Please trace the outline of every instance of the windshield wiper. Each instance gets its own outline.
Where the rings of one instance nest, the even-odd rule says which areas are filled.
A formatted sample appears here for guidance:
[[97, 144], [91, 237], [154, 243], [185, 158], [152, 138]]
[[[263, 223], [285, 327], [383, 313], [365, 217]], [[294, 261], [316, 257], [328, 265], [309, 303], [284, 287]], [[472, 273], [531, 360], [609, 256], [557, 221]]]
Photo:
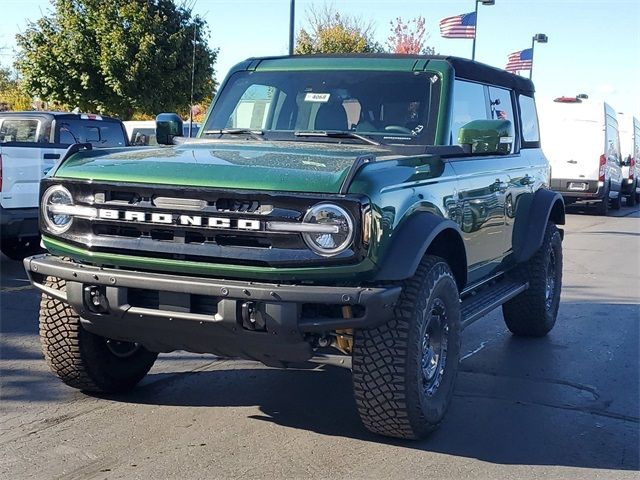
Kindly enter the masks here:
[[378, 146], [382, 144], [368, 137], [351, 131], [328, 130], [326, 131], [296, 131], [295, 135], [299, 137], [317, 137], [340, 138], [350, 138], [357, 139], [369, 144]]
[[204, 135], [214, 135], [216, 134], [221, 135], [225, 134], [234, 135], [243, 135], [247, 134], [253, 138], [261, 141], [265, 141], [265, 138], [263, 137], [264, 133], [262, 130], [256, 130], [245, 128], [229, 128], [225, 129], [205, 130]]

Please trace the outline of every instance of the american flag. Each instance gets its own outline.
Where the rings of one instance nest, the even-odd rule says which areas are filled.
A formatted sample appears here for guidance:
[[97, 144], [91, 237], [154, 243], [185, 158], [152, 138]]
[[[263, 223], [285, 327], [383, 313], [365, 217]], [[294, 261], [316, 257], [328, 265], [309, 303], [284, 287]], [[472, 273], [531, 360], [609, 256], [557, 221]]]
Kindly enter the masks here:
[[531, 70], [533, 61], [533, 50], [530, 48], [512, 53], [508, 56], [508, 60], [505, 69], [506, 71], [514, 73], [518, 71], [525, 70]]
[[445, 38], [475, 38], [476, 30], [476, 13], [474, 12], [444, 18], [439, 22], [441, 36]]

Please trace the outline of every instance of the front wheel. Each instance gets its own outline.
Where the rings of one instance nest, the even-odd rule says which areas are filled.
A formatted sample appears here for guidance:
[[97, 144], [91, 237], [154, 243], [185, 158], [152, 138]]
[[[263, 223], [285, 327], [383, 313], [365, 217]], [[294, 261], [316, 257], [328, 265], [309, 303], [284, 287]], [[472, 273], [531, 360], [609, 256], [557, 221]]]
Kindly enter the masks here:
[[545, 232], [542, 245], [532, 258], [515, 268], [511, 275], [520, 281], [525, 281], [529, 283], [529, 288], [503, 305], [503, 314], [506, 325], [513, 334], [521, 336], [544, 336], [554, 327], [559, 306], [562, 281], [562, 243], [560, 233], [556, 226], [552, 223], [548, 223]]
[[450, 268], [443, 259], [433, 256], [425, 256], [412, 279], [405, 282], [401, 296], [396, 306], [394, 319], [375, 329], [357, 330], [354, 335], [353, 358], [353, 378], [355, 398], [359, 414], [366, 428], [372, 432], [387, 436], [408, 439], [417, 439], [423, 437], [436, 428], [442, 420], [451, 401], [458, 368], [460, 345], [460, 307], [458, 289]]
[[[82, 327], [79, 316], [68, 304], [43, 294], [41, 302], [39, 323], [41, 344], [46, 361], [53, 373], [69, 386], [85, 391], [111, 393], [130, 390], [145, 376], [155, 362], [157, 354], [149, 351], [139, 344], [108, 339], [91, 333]], [[54, 289], [63, 291], [67, 288], [64, 280], [48, 277], [45, 284]]]

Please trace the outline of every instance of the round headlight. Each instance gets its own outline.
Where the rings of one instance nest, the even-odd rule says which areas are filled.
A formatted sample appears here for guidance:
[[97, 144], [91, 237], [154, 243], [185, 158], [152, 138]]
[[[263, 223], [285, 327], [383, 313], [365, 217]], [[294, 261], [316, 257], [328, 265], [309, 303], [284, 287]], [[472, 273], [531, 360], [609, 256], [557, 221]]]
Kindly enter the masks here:
[[303, 233], [303, 237], [307, 245], [316, 253], [323, 256], [333, 256], [343, 251], [350, 245], [353, 238], [353, 220], [346, 210], [336, 205], [327, 203], [314, 205], [306, 214], [303, 221], [308, 224], [317, 224], [318, 226], [333, 227], [333, 231], [315, 232]]
[[63, 213], [65, 208], [73, 205], [73, 199], [69, 191], [64, 187], [60, 185], [56, 185], [51, 187], [44, 192], [41, 203], [43, 211], [43, 217], [48, 229], [55, 233], [62, 233], [69, 229], [73, 219], [71, 215]]

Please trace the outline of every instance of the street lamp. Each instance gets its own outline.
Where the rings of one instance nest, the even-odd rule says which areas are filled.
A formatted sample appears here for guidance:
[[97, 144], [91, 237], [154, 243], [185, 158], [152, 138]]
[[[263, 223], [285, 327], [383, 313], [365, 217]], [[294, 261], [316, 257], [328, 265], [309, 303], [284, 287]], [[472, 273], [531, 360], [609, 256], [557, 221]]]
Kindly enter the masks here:
[[294, 34], [295, 12], [295, 0], [290, 0], [290, 8], [289, 31], [289, 55], [293, 55], [294, 49]]
[[533, 64], [534, 56], [534, 52], [535, 42], [539, 43], [544, 44], [548, 43], [548, 36], [545, 34], [541, 33], [537, 33], [532, 37], [531, 58], [531, 63], [530, 74], [529, 76], [531, 80], [532, 78]]
[[475, 3], [475, 31], [473, 39], [472, 54], [472, 60], [475, 60], [476, 41], [478, 26], [478, 5], [481, 4], [485, 6], [490, 6], [495, 5], [495, 0], [476, 0]]

